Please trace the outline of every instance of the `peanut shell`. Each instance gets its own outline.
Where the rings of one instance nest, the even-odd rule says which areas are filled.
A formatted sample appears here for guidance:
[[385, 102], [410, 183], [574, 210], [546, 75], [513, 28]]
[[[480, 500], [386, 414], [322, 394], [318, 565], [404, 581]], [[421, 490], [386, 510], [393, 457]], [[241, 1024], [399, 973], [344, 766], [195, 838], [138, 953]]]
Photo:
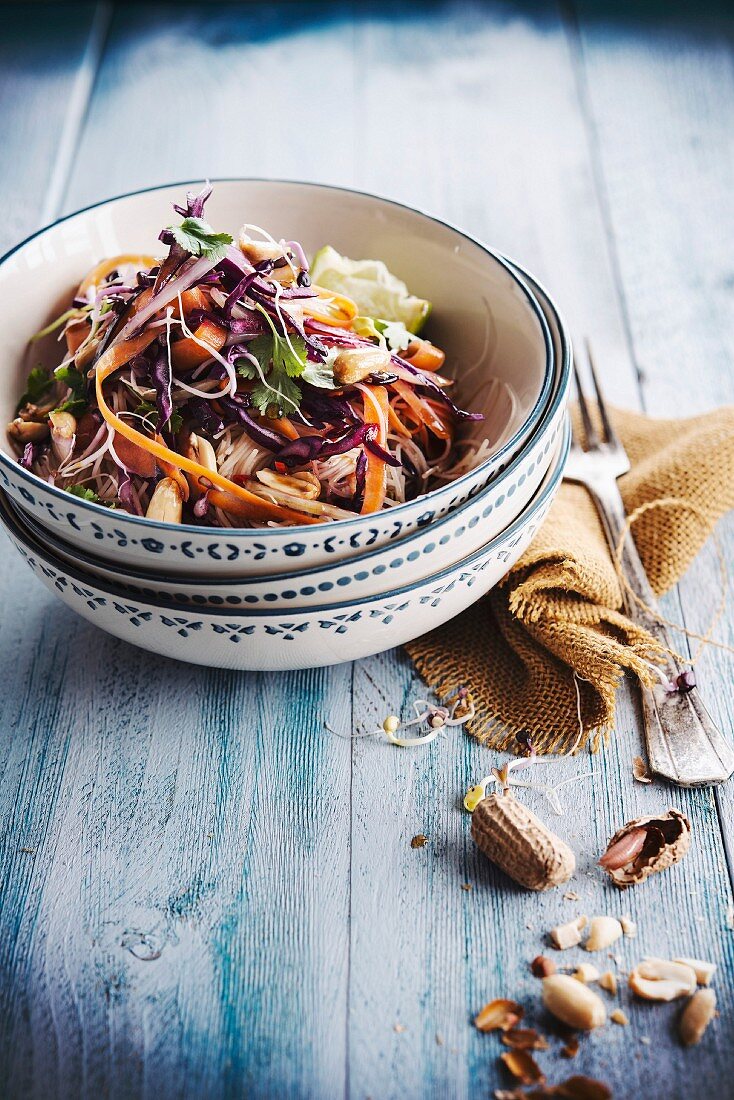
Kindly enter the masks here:
[[641, 850], [629, 863], [617, 868], [605, 868], [613, 882], [621, 889], [643, 882], [651, 874], [665, 870], [681, 860], [689, 848], [691, 829], [689, 821], [677, 810], [669, 809], [665, 813], [638, 818], [626, 824], [614, 834], [607, 847], [608, 851], [634, 830], [642, 828], [647, 834]]
[[473, 813], [471, 830], [474, 841], [484, 854], [520, 885], [530, 890], [543, 891], [568, 881], [575, 869], [575, 855], [564, 841], [549, 830], [537, 816], [509, 792], [504, 794], [492, 793], [480, 802]]

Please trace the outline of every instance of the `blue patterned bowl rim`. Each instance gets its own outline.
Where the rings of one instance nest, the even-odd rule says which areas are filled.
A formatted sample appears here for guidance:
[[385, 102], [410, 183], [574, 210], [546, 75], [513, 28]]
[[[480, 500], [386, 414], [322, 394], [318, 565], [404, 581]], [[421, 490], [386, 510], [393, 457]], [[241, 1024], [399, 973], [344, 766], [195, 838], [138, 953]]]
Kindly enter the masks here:
[[[429, 583], [439, 582], [452, 575], [468, 569], [481, 557], [510, 539], [528, 525], [554, 493], [562, 478], [571, 442], [571, 422], [566, 415], [562, 442], [554, 458], [554, 464], [541, 490], [511, 525], [472, 554], [434, 574], [405, 586], [354, 600], [314, 605], [306, 608], [248, 609], [210, 607], [198, 607], [196, 613], [202, 616], [235, 619], [241, 617], [257, 619], [310, 616], [392, 600], [399, 600]], [[58, 558], [25, 530], [9, 507], [5, 494], [0, 490], [0, 521], [30, 551], [79, 583], [90, 586], [122, 602], [137, 603], [164, 609], [172, 613], [180, 613], [181, 605], [151, 594], [137, 600], [129, 593], [73, 567]]]
[[[554, 378], [554, 352], [547, 322], [537, 299], [525, 280], [524, 270], [484, 243], [451, 223], [416, 207], [369, 192], [310, 181], [286, 180], [264, 177], [218, 177], [210, 180], [211, 184], [224, 183], [261, 183], [300, 187], [304, 186], [351, 194], [385, 203], [421, 216], [452, 231], [477, 246], [508, 272], [526, 297], [540, 325], [546, 350], [546, 366], [542, 388], [532, 411], [514, 435], [487, 462], [497, 462], [510, 453], [520, 440], [529, 439], [542, 414], [551, 392]], [[0, 267], [23, 247], [56, 226], [103, 206], [140, 195], [177, 188], [189, 188], [203, 182], [197, 179], [157, 185], [123, 193], [94, 203], [59, 218], [31, 234], [0, 257]], [[12, 468], [15, 474], [35, 487], [42, 485], [45, 492], [68, 504], [68, 494], [26, 470], [0, 449], [0, 462]], [[228, 529], [227, 536], [236, 539], [269, 536], [292, 538], [297, 527], [282, 528], [248, 528]], [[430, 501], [441, 499], [471, 478], [477, 471], [472, 471], [459, 478], [416, 499]], [[126, 514], [125, 521], [151, 529], [181, 531], [181, 526]], [[351, 526], [362, 526], [370, 517], [361, 515], [348, 519], [332, 521], [328, 528], [340, 533]], [[109, 518], [109, 510], [93, 502], [75, 498], [75, 506]], [[187, 524], [185, 530], [194, 534], [211, 535], [212, 527]], [[413, 500], [390, 509], [390, 515], [397, 515], [403, 509], [415, 504]]]

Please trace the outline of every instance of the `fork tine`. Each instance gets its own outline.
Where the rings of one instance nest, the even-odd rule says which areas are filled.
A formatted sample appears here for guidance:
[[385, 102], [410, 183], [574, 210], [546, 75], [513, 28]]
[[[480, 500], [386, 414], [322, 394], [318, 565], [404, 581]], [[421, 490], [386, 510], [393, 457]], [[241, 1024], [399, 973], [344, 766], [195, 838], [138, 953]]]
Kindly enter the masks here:
[[591, 347], [590, 341], [586, 339], [585, 344], [587, 356], [595, 392], [600, 417], [605, 436], [606, 442], [613, 444], [617, 444], [617, 438], [606, 408], [602, 391], [596, 371], [594, 358]]
[[574, 357], [573, 365], [579, 408], [586, 437], [586, 442], [589, 449], [593, 449], [599, 446], [600, 442], [596, 429], [591, 419], [588, 408], [576, 362]]

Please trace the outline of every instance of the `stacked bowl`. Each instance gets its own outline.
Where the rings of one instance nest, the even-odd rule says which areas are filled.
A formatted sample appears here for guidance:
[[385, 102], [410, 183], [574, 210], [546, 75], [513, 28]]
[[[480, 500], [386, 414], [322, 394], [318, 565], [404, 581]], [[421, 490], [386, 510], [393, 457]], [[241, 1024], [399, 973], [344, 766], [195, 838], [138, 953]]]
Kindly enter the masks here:
[[[73, 497], [24, 469], [7, 440], [0, 445], [0, 521], [33, 573], [71, 609], [110, 633], [152, 651], [194, 663], [237, 669], [288, 669], [333, 664], [385, 650], [419, 636], [458, 614], [497, 583], [526, 549], [547, 512], [561, 481], [570, 438], [565, 412], [572, 354], [564, 326], [549, 295], [522, 269], [455, 228], [402, 205], [361, 193], [309, 184], [251, 180], [218, 181], [206, 212], [213, 225], [235, 227], [244, 221], [289, 229], [311, 253], [327, 240], [345, 255], [378, 257], [416, 293], [434, 302], [428, 335], [447, 350], [447, 364], [453, 366], [459, 404], [486, 416], [468, 425], [469, 439], [493, 441], [485, 460], [465, 475], [416, 499], [375, 513], [308, 527], [227, 529], [156, 522]], [[83, 210], [34, 235], [0, 261], [0, 314], [7, 370], [1, 409], [9, 424], [28, 369], [27, 339], [62, 310], [83, 275], [105, 254], [154, 251], [162, 215], [190, 184], [179, 184], [129, 195]], [[492, 379], [500, 379], [513, 400], [499, 409]]]

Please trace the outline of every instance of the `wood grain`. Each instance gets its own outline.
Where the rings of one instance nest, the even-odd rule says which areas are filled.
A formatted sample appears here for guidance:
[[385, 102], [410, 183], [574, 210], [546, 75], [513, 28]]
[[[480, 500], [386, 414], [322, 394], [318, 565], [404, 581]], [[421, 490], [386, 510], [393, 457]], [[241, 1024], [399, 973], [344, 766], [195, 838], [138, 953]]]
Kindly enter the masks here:
[[[471, 1027], [472, 1015], [493, 995], [517, 996], [546, 1030], [528, 961], [543, 948], [546, 929], [576, 913], [632, 912], [641, 934], [619, 945], [620, 972], [645, 953], [699, 954], [720, 963], [716, 984], [722, 1015], [700, 1048], [685, 1052], [674, 1041], [675, 1007], [626, 1003], [633, 1025], [589, 1037], [572, 1065], [557, 1058], [558, 1043], [540, 1059], [551, 1081], [576, 1070], [606, 1079], [619, 1097], [683, 1098], [691, 1086], [716, 1096], [732, 1065], [726, 1037], [731, 1012], [734, 939], [725, 918], [732, 899], [720, 829], [733, 816], [729, 791], [721, 792], [721, 820], [712, 794], [633, 784], [629, 768], [641, 745], [635, 692], [622, 692], [616, 734], [604, 755], [543, 767], [560, 779], [592, 767], [595, 777], [565, 789], [566, 816], [557, 820], [534, 791], [528, 800], [580, 853], [575, 900], [522, 894], [475, 852], [460, 797], [497, 759], [458, 731], [414, 753], [368, 737], [351, 742], [324, 731], [324, 718], [342, 733], [370, 730], [426, 692], [397, 650], [348, 667], [289, 675], [242, 675], [191, 668], [146, 655], [69, 618], [14, 557], [0, 556], [0, 724], [7, 747], [0, 760], [0, 1091], [10, 1097], [234, 1097], [467, 1098], [507, 1083], [495, 1066], [501, 1044]], [[48, 5], [28, 44], [29, 14], [12, 6], [0, 80], [4, 191], [13, 197], [8, 243], [27, 232], [60, 199], [67, 210], [131, 188], [205, 174], [278, 175], [360, 186], [433, 210], [515, 255], [553, 289], [575, 332], [590, 332], [614, 400], [672, 414], [731, 399], [731, 135], [731, 26], [716, 14], [689, 28], [683, 8], [668, 8], [648, 24], [585, 2], [577, 12], [536, 5], [449, 0], [427, 4], [115, 5], [98, 73], [90, 72], [107, 18], [82, 6]], [[697, 843], [681, 866], [622, 896], [607, 884], [594, 860], [620, 821], [670, 804], [690, 815]], [[716, 594], [716, 562], [708, 550], [667, 606], [700, 627]], [[712, 705], [731, 728], [731, 664], [714, 654], [700, 666], [716, 689]], [[51, 179], [61, 135], [79, 132], [73, 158]], [[409, 847], [417, 832], [429, 837], [424, 848]]]

